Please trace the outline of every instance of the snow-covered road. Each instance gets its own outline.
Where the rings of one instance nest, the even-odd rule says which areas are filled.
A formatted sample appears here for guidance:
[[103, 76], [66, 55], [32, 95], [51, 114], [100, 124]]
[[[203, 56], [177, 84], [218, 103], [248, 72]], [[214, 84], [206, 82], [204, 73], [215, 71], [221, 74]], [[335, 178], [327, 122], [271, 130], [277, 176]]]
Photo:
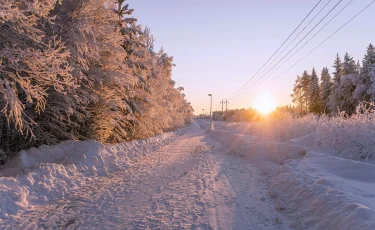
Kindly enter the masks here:
[[105, 177], [101, 177], [88, 183], [82, 188], [76, 192], [57, 201], [52, 201], [43, 205], [35, 206], [29, 210], [23, 210], [21, 215], [9, 216], [2, 221], [2, 228], [23, 229], [49, 228], [54, 229], [62, 228], [73, 229], [288, 229], [289, 224], [283, 213], [274, 209], [274, 201], [269, 197], [266, 187], [255, 167], [247, 160], [239, 155], [234, 154], [225, 146], [205, 133], [198, 125], [194, 124], [187, 131], [175, 141], [154, 152], [140, 158], [136, 158], [133, 166], [126, 170], [119, 171]]

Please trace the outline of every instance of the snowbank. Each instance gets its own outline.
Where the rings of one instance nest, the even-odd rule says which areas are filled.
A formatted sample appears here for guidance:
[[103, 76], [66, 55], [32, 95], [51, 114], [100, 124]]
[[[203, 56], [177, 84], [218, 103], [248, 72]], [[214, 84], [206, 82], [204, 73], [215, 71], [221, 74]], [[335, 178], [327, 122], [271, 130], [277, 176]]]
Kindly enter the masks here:
[[258, 168], [260, 174], [269, 184], [269, 192], [275, 203], [275, 208], [289, 214], [295, 222], [291, 227], [299, 229], [375, 229], [375, 165], [367, 163], [345, 159], [333, 156], [329, 153], [319, 153], [310, 149], [324, 151], [322, 147], [316, 146], [318, 132], [312, 132], [287, 142], [275, 141], [253, 136], [246, 136], [242, 134], [236, 134], [232, 127], [232, 133], [228, 128], [219, 130], [207, 131], [210, 135], [221, 142], [234, 153], [240, 156]]
[[271, 188], [278, 191], [278, 198], [286, 202], [286, 208], [289, 212], [303, 229], [370, 229], [375, 229], [375, 180], [374, 176], [375, 170], [375, 165], [335, 157], [311, 151], [307, 153], [305, 157], [299, 160], [290, 160], [277, 172], [272, 180], [272, 184]]
[[152, 138], [113, 145], [106, 145], [93, 141], [86, 141], [82, 142], [68, 141], [52, 146], [43, 146], [22, 151], [16, 157], [1, 168], [0, 173], [0, 211], [0, 218], [10, 214], [16, 214], [19, 209], [34, 205], [45, 203], [49, 200], [59, 199], [84, 185], [88, 181], [97, 176], [105, 176], [113, 172], [131, 167], [133, 159], [148, 153], [154, 151], [176, 139], [182, 131], [177, 129], [177, 131], [163, 134]]

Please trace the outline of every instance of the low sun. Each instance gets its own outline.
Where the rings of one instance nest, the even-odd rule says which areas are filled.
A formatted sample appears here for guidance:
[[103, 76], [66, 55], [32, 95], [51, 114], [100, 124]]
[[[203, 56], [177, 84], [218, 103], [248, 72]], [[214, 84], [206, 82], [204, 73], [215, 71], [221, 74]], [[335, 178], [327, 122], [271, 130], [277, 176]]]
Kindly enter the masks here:
[[256, 110], [265, 115], [271, 112], [276, 108], [276, 104], [274, 101], [273, 97], [269, 94], [260, 94], [256, 96], [254, 104]]

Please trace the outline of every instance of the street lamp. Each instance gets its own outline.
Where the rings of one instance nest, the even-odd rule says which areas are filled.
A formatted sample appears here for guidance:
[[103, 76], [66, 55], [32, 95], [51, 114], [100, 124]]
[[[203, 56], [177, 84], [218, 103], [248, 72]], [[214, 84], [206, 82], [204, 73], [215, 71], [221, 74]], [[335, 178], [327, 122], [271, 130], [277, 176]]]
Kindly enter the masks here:
[[209, 94], [207, 95], [211, 97], [210, 110], [210, 129], [212, 129], [212, 94]]

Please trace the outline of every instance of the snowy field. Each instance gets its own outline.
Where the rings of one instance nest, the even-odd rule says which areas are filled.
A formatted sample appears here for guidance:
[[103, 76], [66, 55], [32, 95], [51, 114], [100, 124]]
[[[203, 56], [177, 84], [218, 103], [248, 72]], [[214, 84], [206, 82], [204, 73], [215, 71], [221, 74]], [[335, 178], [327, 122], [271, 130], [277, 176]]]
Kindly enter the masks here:
[[[306, 119], [297, 122], [301, 128], [297, 128], [286, 122], [282, 123], [290, 130], [284, 132], [281, 127], [274, 127], [274, 134], [265, 129], [265, 124], [227, 123], [215, 122], [215, 130], [207, 131], [207, 121], [203, 124], [198, 122], [184, 129], [148, 139], [115, 145], [103, 145], [93, 141], [81, 142], [67, 142], [54, 146], [45, 146], [20, 152], [19, 156], [4, 166], [0, 171], [2, 175], [0, 191], [1, 227], [6, 229], [211, 229], [375, 229], [375, 166], [372, 159], [361, 158], [354, 160], [342, 158], [335, 147], [319, 143], [317, 120]], [[254, 124], [263, 130], [254, 129]]]

